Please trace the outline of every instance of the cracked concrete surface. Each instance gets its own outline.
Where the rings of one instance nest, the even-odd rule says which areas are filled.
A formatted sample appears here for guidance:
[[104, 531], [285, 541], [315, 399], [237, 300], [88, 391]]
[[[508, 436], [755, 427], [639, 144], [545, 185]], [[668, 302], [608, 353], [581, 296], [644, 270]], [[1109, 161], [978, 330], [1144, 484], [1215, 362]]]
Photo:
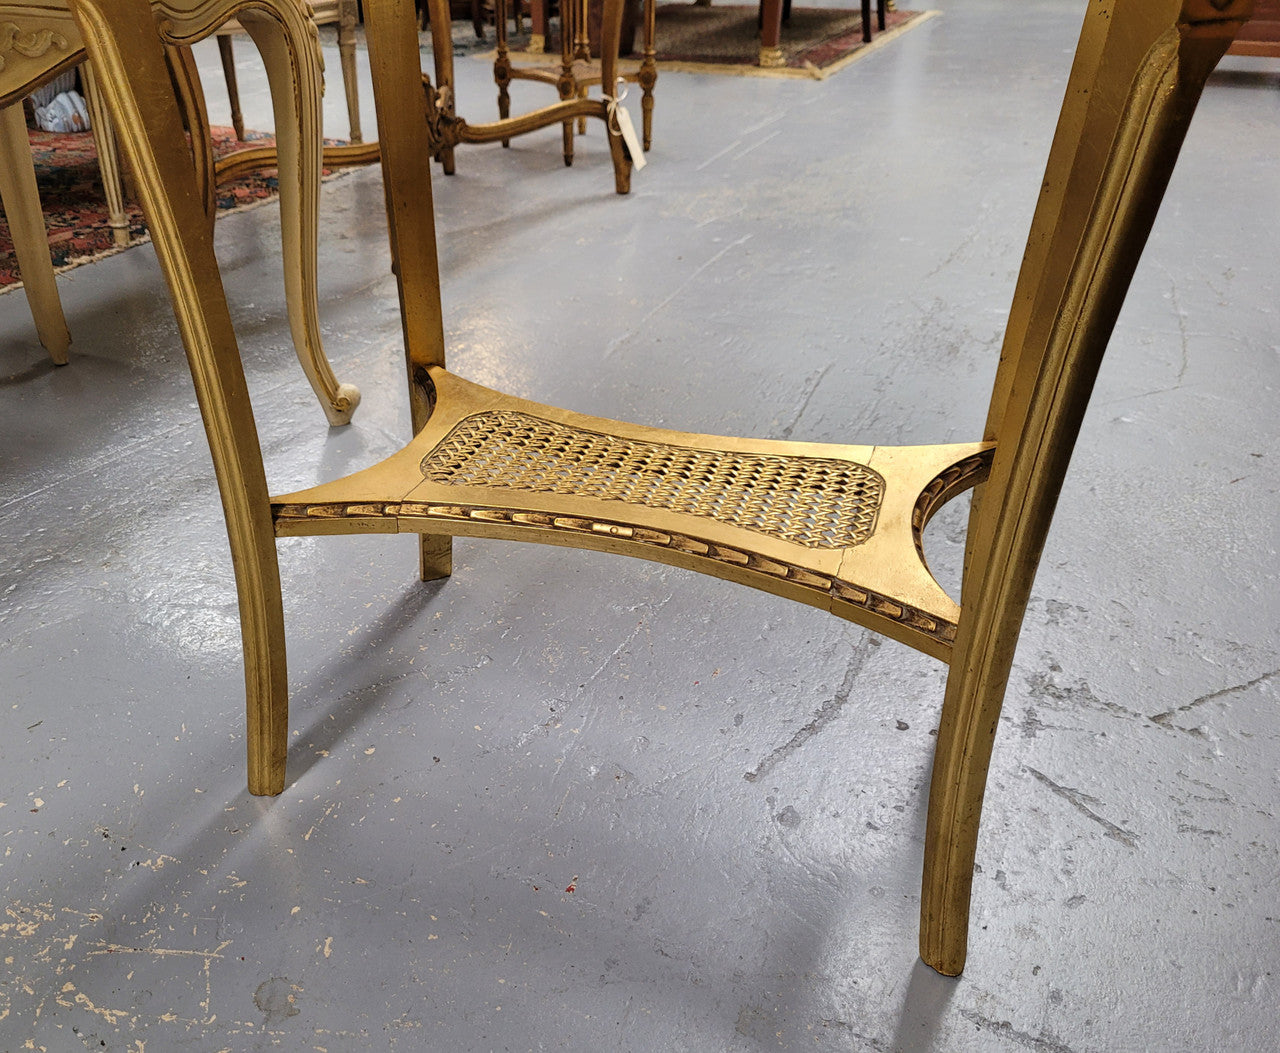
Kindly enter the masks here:
[[[1211, 82], [1098, 382], [1033, 596], [996, 747], [975, 877], [970, 964], [960, 980], [941, 979], [915, 958], [924, 801], [945, 671], [935, 662], [808, 608], [658, 565], [549, 548], [460, 540], [450, 581], [420, 585], [410, 538], [296, 539], [281, 544], [292, 693], [289, 786], [269, 802], [245, 794], [239, 625], [221, 515], [182, 354], [152, 250], [141, 247], [59, 279], [74, 340], [68, 368], [48, 365], [20, 294], [0, 298], [0, 1050], [634, 1050], [1117, 1051], [1269, 1050], [1280, 1045], [1278, 582], [1280, 63], [1231, 59]], [[653, 161], [620, 199], [595, 130], [564, 169], [556, 129], [500, 147], [459, 150], [457, 176], [436, 183], [451, 365], [466, 378], [581, 411], [700, 431], [850, 442], [963, 442], [977, 435], [1082, 3], [944, 0], [941, 15], [825, 83], [666, 75], [659, 84]], [[337, 373], [365, 393], [351, 428], [329, 431], [292, 357], [279, 286], [274, 207], [221, 219], [217, 236], [273, 489], [281, 493], [377, 461], [407, 436], [407, 410], [377, 173], [361, 172], [325, 185], [321, 317]], [[938, 578], [953, 588], [963, 551], [963, 502], [932, 523], [927, 549]], [[468, 116], [493, 112], [490, 71], [462, 59], [458, 90]], [[236, 51], [250, 124], [267, 121], [251, 48]], [[212, 106], [220, 105], [216, 50], [203, 51]]]

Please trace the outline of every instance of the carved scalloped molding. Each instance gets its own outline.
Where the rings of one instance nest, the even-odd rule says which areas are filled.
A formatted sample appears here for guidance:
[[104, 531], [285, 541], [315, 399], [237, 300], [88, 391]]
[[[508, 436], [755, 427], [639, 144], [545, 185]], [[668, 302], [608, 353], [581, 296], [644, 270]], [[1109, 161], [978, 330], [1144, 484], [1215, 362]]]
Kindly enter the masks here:
[[6, 68], [6, 55], [13, 52], [27, 58], [36, 59], [43, 57], [52, 48], [64, 51], [68, 49], [68, 40], [60, 31], [50, 28], [38, 28], [24, 32], [23, 28], [13, 21], [0, 22], [0, 71]]

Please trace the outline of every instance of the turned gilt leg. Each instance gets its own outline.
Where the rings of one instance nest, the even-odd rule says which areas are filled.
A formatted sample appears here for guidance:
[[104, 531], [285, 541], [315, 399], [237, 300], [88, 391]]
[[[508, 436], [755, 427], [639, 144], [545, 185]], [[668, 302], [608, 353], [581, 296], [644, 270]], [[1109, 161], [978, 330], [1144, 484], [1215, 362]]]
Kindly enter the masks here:
[[[506, 0], [494, 0], [496, 46], [494, 68], [494, 77], [498, 90], [498, 111], [500, 120], [508, 119], [510, 115], [510, 98], [509, 89], [512, 78], [512, 72], [508, 49], [505, 20]], [[509, 148], [510, 138], [504, 138], [500, 141], [504, 148]]]
[[98, 165], [103, 184], [108, 213], [108, 224], [112, 230], [114, 243], [121, 248], [129, 243], [129, 224], [125, 209], [119, 157], [109, 115], [102, 102], [91, 65], [85, 62], [80, 68], [81, 77], [84, 83], [87, 105], [98, 158]]
[[356, 0], [346, 0], [341, 5], [337, 32], [340, 66], [343, 80], [344, 92], [349, 121], [349, 141], [353, 144], [363, 143], [358, 94], [358, 79], [356, 59], [356, 33], [357, 11]]

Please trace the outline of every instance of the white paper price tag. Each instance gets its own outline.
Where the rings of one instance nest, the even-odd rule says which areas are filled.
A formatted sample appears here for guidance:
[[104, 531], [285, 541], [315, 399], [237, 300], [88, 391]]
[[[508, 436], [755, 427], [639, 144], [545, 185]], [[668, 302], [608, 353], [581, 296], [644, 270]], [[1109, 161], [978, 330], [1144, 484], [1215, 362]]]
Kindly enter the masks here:
[[647, 163], [641, 143], [627, 109], [622, 103], [627, 94], [625, 89], [620, 97], [607, 96], [609, 119], [609, 132], [613, 135], [621, 135], [635, 170], [642, 170]]
[[626, 146], [635, 169], [640, 170], [644, 168], [647, 163], [641, 143], [638, 137], [628, 111], [624, 106], [619, 105], [616, 110], [616, 117], [623, 140]]

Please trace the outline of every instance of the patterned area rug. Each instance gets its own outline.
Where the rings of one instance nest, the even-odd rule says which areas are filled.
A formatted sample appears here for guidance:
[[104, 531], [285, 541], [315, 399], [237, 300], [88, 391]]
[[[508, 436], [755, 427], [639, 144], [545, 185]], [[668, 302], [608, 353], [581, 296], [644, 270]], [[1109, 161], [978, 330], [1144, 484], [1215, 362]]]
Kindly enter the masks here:
[[[887, 11], [885, 31], [876, 30], [873, 4], [873, 41], [863, 44], [860, 9], [812, 8], [794, 7], [782, 30], [780, 45], [786, 65], [770, 69], [758, 66], [759, 52], [758, 6], [698, 5], [687, 2], [657, 4], [655, 42], [659, 72], [687, 72], [754, 76], [823, 79], [897, 38], [903, 33], [937, 15], [937, 11]], [[547, 49], [552, 55], [527, 53], [528, 32], [511, 38], [512, 59], [520, 65], [550, 66], [559, 55], [558, 26], [554, 21]], [[638, 64], [642, 43], [638, 31], [633, 55], [622, 62], [623, 70], [634, 70]], [[478, 57], [491, 61], [491, 50]]]
[[749, 75], [826, 77], [862, 55], [883, 45], [938, 12], [887, 11], [885, 31], [874, 30], [874, 10], [872, 42], [863, 44], [860, 10], [793, 7], [790, 18], [782, 27], [780, 45], [786, 65], [771, 70], [759, 67], [758, 7], [661, 3], [656, 10], [656, 54], [661, 69], [738, 73]]
[[[139, 205], [127, 201], [130, 230], [129, 246], [116, 246], [109, 226], [92, 134], [59, 134], [33, 130], [29, 132], [54, 269], [65, 270], [107, 256], [149, 240]], [[275, 198], [277, 185], [275, 170], [264, 170], [219, 188], [218, 205], [221, 210], [233, 211], [251, 207]], [[7, 221], [0, 215], [0, 294], [21, 283]], [[215, 153], [220, 157], [239, 148], [231, 128], [213, 127]], [[253, 145], [271, 145], [274, 141], [270, 136], [249, 132]]]

